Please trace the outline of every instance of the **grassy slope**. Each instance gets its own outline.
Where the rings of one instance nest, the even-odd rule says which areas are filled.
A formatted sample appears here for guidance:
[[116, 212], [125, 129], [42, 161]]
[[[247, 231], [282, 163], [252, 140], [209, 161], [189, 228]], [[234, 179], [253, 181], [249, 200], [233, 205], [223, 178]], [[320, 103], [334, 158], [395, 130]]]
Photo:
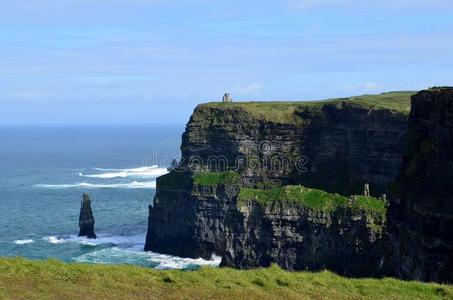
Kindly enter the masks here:
[[220, 184], [231, 184], [236, 182], [240, 180], [240, 175], [236, 172], [230, 171], [232, 172], [208, 172], [198, 173], [193, 175], [194, 183], [196, 184], [208, 186], [214, 186]]
[[277, 187], [270, 189], [256, 189], [244, 188], [240, 190], [239, 197], [239, 201], [255, 201], [259, 203], [266, 204], [275, 201], [282, 201], [290, 203], [298, 203], [313, 210], [320, 211], [330, 211], [334, 210], [338, 207], [345, 207], [349, 206], [353, 209], [364, 210], [364, 211], [374, 213], [383, 217], [386, 215], [386, 207], [384, 202], [373, 197], [357, 196], [357, 200], [354, 204], [349, 204], [348, 198], [340, 195], [326, 192], [321, 190], [308, 188], [301, 186], [285, 186], [283, 187]]
[[213, 102], [200, 105], [205, 108], [222, 108], [229, 109], [231, 108], [240, 109], [260, 119], [270, 120], [276, 122], [282, 123], [291, 122], [297, 122], [294, 113], [304, 108], [318, 108], [325, 104], [337, 104], [341, 102], [348, 102], [374, 109], [389, 109], [407, 114], [410, 112], [410, 96], [416, 93], [412, 91], [405, 91], [403, 92], [393, 92], [374, 95], [365, 95], [347, 98], [337, 99], [331, 99], [320, 101], [280, 101], [266, 102], [262, 101], [258, 102], [235, 102], [231, 103]]
[[318, 273], [300, 272], [287, 272], [275, 267], [266, 269], [243, 271], [230, 269], [208, 268], [190, 272], [176, 271], [160, 271], [132, 266], [119, 266], [76, 264], [68, 264], [52, 260], [44, 261], [33, 261], [18, 258], [14, 259], [0, 259], [0, 298], [31, 299], [127, 299], [135, 298], [146, 299], [250, 299], [373, 299], [453, 299], [453, 286], [400, 281], [393, 279], [347, 279], [326, 271]]

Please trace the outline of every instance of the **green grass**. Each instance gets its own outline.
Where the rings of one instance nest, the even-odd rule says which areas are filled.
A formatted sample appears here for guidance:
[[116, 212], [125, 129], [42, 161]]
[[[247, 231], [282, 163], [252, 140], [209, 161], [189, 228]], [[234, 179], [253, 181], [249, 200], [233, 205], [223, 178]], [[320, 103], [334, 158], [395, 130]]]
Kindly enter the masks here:
[[332, 210], [341, 205], [346, 205], [348, 202], [347, 198], [341, 195], [328, 193], [320, 190], [306, 188], [302, 186], [285, 186], [283, 187], [277, 187], [269, 189], [259, 189], [243, 188], [241, 189], [238, 197], [239, 201], [255, 201], [265, 205], [277, 201], [281, 201], [289, 203], [298, 203], [314, 210]]
[[352, 207], [358, 209], [362, 209], [369, 212], [376, 212], [380, 215], [386, 215], [387, 208], [385, 202], [373, 197], [369, 197], [361, 195], [357, 195], [359, 196], [356, 196], [357, 201], [353, 204], [352, 203]]
[[410, 91], [403, 91], [397, 92], [384, 93], [376, 95], [365, 95], [339, 99], [332, 99], [317, 101], [279, 101], [267, 102], [263, 101], [247, 102], [234, 102], [230, 103], [216, 102], [212, 102], [200, 105], [201, 108], [211, 108], [234, 109], [243, 111], [258, 119], [262, 119], [279, 123], [297, 123], [304, 122], [295, 113], [308, 109], [319, 110], [324, 104], [333, 104], [340, 105], [343, 101], [372, 109], [388, 109], [406, 114], [410, 112], [410, 97], [416, 92]]
[[303, 272], [286, 272], [275, 266], [270, 268], [244, 271], [224, 268], [205, 268], [195, 271], [161, 271], [126, 265], [115, 266], [109, 265], [69, 264], [53, 260], [41, 261], [32, 261], [21, 258], [0, 259], [0, 299], [7, 299], [453, 299], [453, 286], [403, 281], [392, 279], [348, 279], [326, 271], [317, 273]]
[[453, 87], [449, 86], [434, 86], [436, 87], [431, 87], [427, 90], [431, 91], [435, 91], [439, 92], [444, 91], [451, 91], [453, 88]]
[[269, 189], [261, 189], [241, 188], [238, 198], [239, 202], [254, 201], [265, 205], [277, 201], [281, 201], [296, 204], [300, 204], [310, 209], [318, 211], [332, 211], [339, 207], [349, 207], [352, 209], [365, 211], [384, 218], [387, 210], [384, 202], [374, 197], [356, 196], [357, 201], [351, 204], [350, 205], [347, 197], [331, 193], [316, 189], [312, 189], [301, 186], [289, 186], [277, 187]]
[[240, 178], [240, 175], [236, 172], [231, 171], [229, 172], [209, 172], [197, 173], [193, 175], [194, 183], [197, 184], [207, 186], [215, 186], [221, 184], [233, 184], [238, 182]]

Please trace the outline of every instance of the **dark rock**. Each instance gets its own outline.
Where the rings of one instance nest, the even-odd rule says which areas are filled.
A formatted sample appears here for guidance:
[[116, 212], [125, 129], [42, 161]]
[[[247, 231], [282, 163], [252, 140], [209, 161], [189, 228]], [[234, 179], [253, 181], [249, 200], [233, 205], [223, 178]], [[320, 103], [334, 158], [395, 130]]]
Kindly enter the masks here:
[[[213, 252], [222, 256], [222, 265], [243, 268], [266, 266], [274, 262], [289, 270], [320, 270], [325, 268], [350, 276], [387, 276], [428, 281], [453, 282], [453, 88], [435, 88], [413, 95], [408, 131], [408, 115], [394, 110], [344, 101], [308, 106], [296, 106], [291, 116], [284, 119], [266, 117], [266, 111], [253, 112], [254, 106], [249, 110], [240, 104], [222, 105], [201, 105], [196, 108], [183, 134], [182, 159], [175, 170], [157, 179], [157, 192], [150, 210], [148, 231], [145, 249], [182, 256], [209, 258]], [[372, 214], [343, 207], [324, 212], [314, 211], [300, 205], [275, 201], [267, 203], [238, 202], [238, 194], [241, 188], [263, 188], [297, 184], [342, 194], [346, 196], [357, 194], [380, 196], [389, 208], [387, 219]], [[206, 186], [194, 183], [193, 172], [237, 170], [241, 177], [240, 183]], [[349, 196], [348, 206], [355, 206], [361, 196]], [[289, 158], [276, 168], [272, 161], [276, 158]]]
[[239, 186], [202, 186], [193, 183], [191, 173], [174, 171], [157, 179], [157, 190], [153, 205], [150, 206], [149, 223], [145, 247], [145, 251], [153, 251], [187, 257], [200, 257], [210, 259], [213, 253], [222, 255], [225, 247], [224, 234], [225, 230], [224, 219], [229, 209], [234, 207], [236, 196], [239, 190]]
[[[394, 181], [400, 172], [407, 124], [407, 114], [386, 109], [374, 109], [349, 102], [341, 102], [317, 107], [300, 107], [295, 113], [296, 122], [278, 122], [257, 117], [233, 105], [221, 107], [201, 105], [196, 108], [184, 132], [182, 142], [182, 165], [187, 165], [195, 158], [201, 158], [201, 163], [197, 165], [197, 169], [214, 171], [238, 167], [238, 158], [243, 158], [244, 162], [239, 167], [244, 183], [250, 185], [273, 182], [279, 185], [286, 184], [299, 184], [345, 195], [362, 194], [364, 183], [369, 183], [370, 190], [377, 196], [386, 191], [388, 184]], [[223, 158], [225, 163], [213, 163]]]
[[231, 215], [226, 220], [226, 249], [221, 265], [239, 268], [246, 268], [267, 267], [274, 262], [286, 270], [308, 270], [315, 271], [328, 269], [344, 275], [353, 276], [379, 276], [382, 272], [381, 268], [383, 259], [381, 248], [385, 225], [385, 218], [374, 216], [366, 211], [343, 208], [338, 208], [333, 211], [325, 210], [316, 211], [299, 204], [280, 202], [276, 201], [265, 205], [250, 202], [240, 205], [238, 211], [231, 211]]
[[390, 232], [393, 254], [389, 260], [389, 273], [402, 278], [428, 281], [453, 282], [453, 88], [434, 88], [429, 90], [422, 91], [412, 97], [412, 109], [409, 120], [407, 148], [401, 175], [397, 182], [390, 207]]
[[79, 218], [79, 226], [80, 230], [78, 236], [84, 236], [90, 239], [96, 239], [96, 235], [94, 231], [94, 227], [95, 221], [92, 210], [91, 206], [91, 202], [90, 198], [88, 194], [84, 193], [83, 195], [83, 199], [81, 203], [81, 208]]
[[[363, 186], [366, 181], [377, 195], [386, 191], [386, 186], [396, 178], [401, 167], [407, 121], [407, 114], [386, 109], [374, 108], [347, 102], [325, 104], [315, 108], [302, 106], [297, 108], [294, 114], [295, 121], [275, 121], [258, 117], [233, 105], [221, 106], [200, 105], [195, 110], [185, 130], [181, 147], [182, 159], [177, 169], [158, 179], [156, 195], [150, 210], [145, 250], [189, 257], [209, 258], [213, 252], [222, 256], [225, 251], [225, 218], [237, 211], [236, 196], [240, 187], [253, 187], [271, 184], [277, 185], [298, 184], [348, 195], [363, 193]], [[192, 171], [222, 171], [237, 167], [242, 179], [238, 186], [220, 185], [212, 187], [193, 184]], [[276, 168], [272, 160], [276, 157], [292, 159], [289, 163], [284, 162]], [[307, 164], [298, 165], [299, 159], [308, 158]], [[243, 158], [243, 164], [238, 164], [238, 158]], [[259, 164], [251, 163], [255, 158]]]

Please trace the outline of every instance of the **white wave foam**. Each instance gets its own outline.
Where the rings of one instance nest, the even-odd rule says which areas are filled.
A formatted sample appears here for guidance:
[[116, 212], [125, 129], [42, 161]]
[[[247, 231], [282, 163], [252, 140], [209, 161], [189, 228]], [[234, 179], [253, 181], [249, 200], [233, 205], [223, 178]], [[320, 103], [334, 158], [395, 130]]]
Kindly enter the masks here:
[[59, 189], [76, 188], [99, 189], [156, 189], [156, 181], [144, 182], [139, 182], [135, 181], [130, 183], [106, 184], [94, 184], [85, 182], [72, 184], [39, 184], [35, 185], [35, 187], [51, 189]]
[[56, 244], [61, 244], [66, 242], [66, 240], [64, 238], [56, 236], [51, 236], [47, 237], [44, 237], [43, 240], [45, 240], [49, 242], [49, 243]]
[[213, 255], [211, 260], [205, 260], [201, 258], [195, 259], [188, 258], [184, 258], [168, 255], [150, 252], [148, 253], [152, 261], [160, 262], [159, 265], [154, 268], [163, 270], [168, 269], [183, 269], [193, 265], [200, 266], [210, 266], [215, 267], [219, 266], [221, 260], [220, 256]]
[[[200, 266], [211, 266], [215, 267], [220, 264], [221, 258], [217, 256], [213, 256], [211, 260], [184, 258], [168, 255], [151, 252], [143, 252], [146, 233], [127, 236], [110, 235], [100, 233], [97, 239], [89, 239], [75, 235], [51, 236], [42, 238], [52, 244], [74, 243], [82, 245], [87, 245], [95, 247], [99, 245], [103, 245], [103, 249], [96, 248], [88, 253], [79, 256], [72, 259], [78, 262], [83, 262], [109, 264], [132, 264], [161, 269], [182, 269]], [[112, 246], [107, 248], [104, 247], [110, 245]]]
[[32, 239], [25, 239], [23, 240], [18, 240], [14, 241], [15, 244], [20, 245], [29, 244], [34, 242], [34, 240]]
[[215, 256], [210, 260], [183, 258], [173, 256], [150, 252], [136, 251], [128, 249], [123, 249], [116, 247], [109, 248], [90, 252], [74, 258], [75, 261], [80, 262], [111, 264], [125, 263], [128, 264], [134, 264], [151, 267], [162, 270], [169, 269], [183, 269], [195, 266], [210, 266], [217, 267], [220, 263], [220, 257]]
[[99, 243], [87, 241], [80, 241], [80, 244], [90, 246], [95, 246], [99, 245]]
[[116, 178], [125, 178], [129, 177], [142, 178], [154, 178], [168, 173], [168, 170], [165, 168], [159, 168], [156, 164], [156, 166], [127, 169], [107, 169], [95, 168], [95, 170], [102, 171], [110, 171], [110, 172], [99, 174], [94, 174], [90, 175], [81, 173], [79, 173], [79, 176], [91, 178], [109, 179]]
[[115, 236], [103, 234], [99, 234], [96, 239], [89, 239], [85, 237], [80, 237], [76, 235], [72, 235], [52, 236], [42, 238], [52, 244], [75, 243], [93, 246], [104, 244], [120, 245], [123, 247], [134, 249], [143, 249], [146, 233], [134, 235], [126, 236]]

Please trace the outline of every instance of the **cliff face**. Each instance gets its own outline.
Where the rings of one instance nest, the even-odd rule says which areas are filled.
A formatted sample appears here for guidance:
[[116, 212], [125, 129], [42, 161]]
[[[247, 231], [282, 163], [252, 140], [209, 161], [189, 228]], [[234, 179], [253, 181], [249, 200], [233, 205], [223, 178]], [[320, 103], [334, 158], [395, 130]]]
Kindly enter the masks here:
[[[340, 101], [320, 105], [306, 106], [302, 105], [294, 107], [290, 116], [281, 121], [276, 117], [256, 115], [247, 107], [208, 105], [198, 106], [191, 118], [184, 133], [182, 145], [183, 163], [195, 162], [199, 170], [223, 170], [227, 168], [234, 168], [239, 170], [246, 184], [251, 185], [261, 182], [273, 182], [277, 184], [300, 184], [346, 195], [360, 192], [364, 182], [370, 183], [371, 190], [377, 195], [385, 191], [388, 184], [396, 178], [400, 170], [404, 148], [404, 138], [407, 126], [407, 114], [385, 109], [371, 109], [367, 106], [360, 105], [352, 101]], [[275, 110], [281, 109], [277, 106]]]
[[238, 205], [238, 210], [232, 211], [226, 220], [226, 250], [221, 265], [239, 268], [267, 267], [273, 262], [288, 270], [319, 270], [328, 269], [344, 275], [355, 276], [376, 276], [381, 274], [384, 260], [384, 253], [380, 250], [385, 227], [385, 215], [375, 214], [362, 210], [356, 210], [351, 207], [340, 207], [333, 210], [315, 210], [299, 204], [275, 201], [264, 205], [250, 201]]
[[[352, 261], [334, 262], [343, 255], [359, 258], [381, 237], [368, 228], [375, 223], [385, 227], [383, 221], [371, 220], [368, 214], [349, 211], [346, 207], [327, 213], [315, 213], [298, 206], [273, 207], [241, 206], [236, 202], [241, 188], [266, 189], [273, 186], [302, 185], [348, 195], [361, 193], [365, 182], [370, 183], [372, 193], [378, 195], [386, 190], [386, 186], [395, 179], [401, 166], [407, 122], [407, 113], [391, 109], [385, 106], [403, 100], [404, 106], [408, 101], [410, 93], [378, 96], [382, 105], [370, 104], [362, 99], [348, 99], [325, 102], [306, 103], [211, 103], [197, 106], [182, 137], [182, 160], [177, 170], [158, 179], [156, 196], [150, 209], [149, 224], [145, 250], [184, 256], [209, 258], [213, 252], [224, 256], [223, 265], [246, 267], [268, 265], [272, 260], [289, 269], [320, 268], [324, 266], [337, 270], [349, 266], [345, 273], [351, 274], [363, 266]], [[237, 172], [241, 179], [234, 184], [225, 182], [207, 183], [194, 182], [194, 176], [208, 172], [223, 172], [228, 170]], [[253, 247], [256, 241], [267, 241], [266, 247]], [[368, 252], [367, 262], [373, 260], [373, 266], [377, 265], [378, 253], [371, 259]], [[304, 250], [295, 250], [302, 244]]]
[[402, 278], [430, 281], [453, 282], [453, 276], [453, 106], [453, 88], [437, 88], [421, 92], [412, 97], [412, 109], [409, 122], [407, 150], [405, 155], [402, 173], [396, 184], [395, 200], [392, 204], [389, 217], [394, 250], [392, 265], [397, 267], [393, 274]]
[[[158, 179], [156, 196], [150, 211], [148, 234], [145, 249], [184, 256], [209, 258], [213, 252], [222, 256], [222, 265], [243, 268], [266, 266], [274, 262], [289, 270], [318, 270], [326, 268], [350, 276], [390, 276], [428, 281], [453, 282], [453, 88], [436, 88], [420, 92], [412, 97], [412, 108], [409, 119], [405, 109], [393, 110], [396, 102], [405, 107], [406, 100], [401, 102], [401, 94], [389, 94], [371, 99], [351, 99], [312, 103], [212, 103], [198, 106], [186, 127], [181, 148], [183, 156], [178, 168]], [[377, 196], [391, 185], [389, 212], [386, 201], [367, 196], [348, 196], [360, 193], [364, 183], [370, 183], [371, 194]]]
[[157, 191], [153, 206], [150, 206], [149, 223], [145, 251], [153, 251], [181, 256], [209, 259], [213, 253], [222, 254], [224, 250], [224, 234], [225, 230], [224, 219], [226, 214], [232, 207], [239, 188], [235, 185], [225, 185], [205, 186], [194, 183], [190, 173], [174, 171], [157, 179]]

